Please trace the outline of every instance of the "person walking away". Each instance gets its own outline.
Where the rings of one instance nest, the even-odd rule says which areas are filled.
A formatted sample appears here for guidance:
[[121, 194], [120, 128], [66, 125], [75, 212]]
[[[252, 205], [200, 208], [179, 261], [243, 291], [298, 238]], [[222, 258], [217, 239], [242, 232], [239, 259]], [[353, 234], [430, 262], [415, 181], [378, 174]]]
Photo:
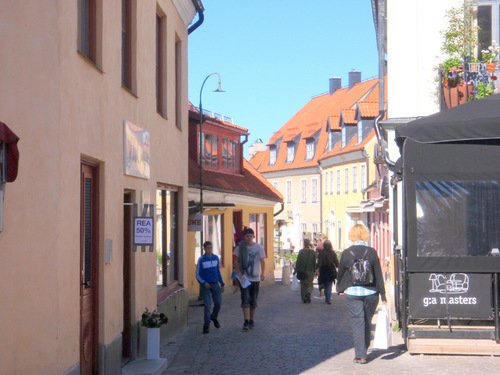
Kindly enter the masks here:
[[[203, 243], [204, 253], [198, 260], [196, 271], [196, 277], [201, 287], [201, 292], [204, 303], [204, 316], [203, 333], [208, 335], [211, 320], [216, 328], [220, 328], [220, 324], [217, 319], [222, 303], [222, 294], [224, 291], [225, 284], [220, 271], [220, 264], [218, 256], [212, 253], [213, 248], [212, 244], [209, 240]], [[212, 299], [213, 301], [213, 311], [211, 312]]]
[[233, 253], [236, 258], [235, 266], [236, 272], [239, 278], [245, 277], [251, 284], [244, 288], [240, 281], [241, 302], [244, 318], [243, 331], [249, 331], [249, 329], [253, 329], [255, 325], [254, 321], [256, 312], [260, 281], [264, 281], [265, 263], [266, 254], [261, 244], [254, 242], [255, 235], [253, 229], [247, 228], [244, 233], [244, 240], [237, 245]]
[[304, 247], [300, 250], [297, 258], [296, 267], [298, 278], [300, 280], [301, 290], [301, 298], [304, 303], [311, 303], [311, 297], [313, 290], [313, 282], [315, 274], [316, 266], [316, 254], [312, 247], [310, 240], [306, 238], [303, 241]]
[[[326, 235], [322, 235], [321, 240], [316, 246], [316, 256], [318, 260], [320, 255], [324, 248], [324, 242], [329, 239], [328, 238]], [[324, 291], [325, 287], [324, 284], [321, 284], [318, 278], [318, 287], [320, 295], [320, 297], [324, 295]]]
[[333, 250], [332, 242], [325, 240], [323, 246], [324, 246], [323, 250], [319, 253], [317, 267], [319, 273], [318, 278], [318, 285], [324, 284], [325, 303], [331, 304], [332, 285], [335, 281], [337, 276], [337, 267], [339, 266], [339, 262], [336, 254]]
[[[370, 235], [369, 230], [362, 224], [358, 223], [352, 227], [349, 233], [349, 238], [353, 245], [343, 251], [340, 261], [336, 289], [339, 294], [344, 296], [346, 306], [349, 312], [355, 352], [354, 363], [363, 364], [368, 363], [367, 350], [370, 344], [371, 326], [371, 321], [378, 304], [380, 295], [383, 304], [387, 303], [385, 292], [384, 282], [381, 268], [379, 258], [375, 249], [367, 246]], [[366, 285], [354, 285], [353, 278], [349, 270], [356, 259], [368, 259], [373, 276], [373, 282]]]

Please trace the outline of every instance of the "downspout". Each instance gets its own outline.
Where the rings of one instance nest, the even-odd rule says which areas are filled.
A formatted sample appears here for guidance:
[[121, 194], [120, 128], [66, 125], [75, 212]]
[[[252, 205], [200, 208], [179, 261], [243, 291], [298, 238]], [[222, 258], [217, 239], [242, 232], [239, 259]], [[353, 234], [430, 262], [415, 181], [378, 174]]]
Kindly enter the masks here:
[[321, 190], [323, 186], [322, 175], [322, 169], [320, 161], [318, 160], [319, 183], [318, 191], [319, 191], [320, 214], [320, 225], [321, 233], [324, 234], [325, 232], [323, 229], [323, 199], [323, 195]]
[[192, 0], [192, 2], [195, 7], [198, 14], [198, 18], [197, 22], [192, 25], [188, 28], [188, 35], [190, 34], [198, 28], [204, 21], [204, 8], [202, 3], [201, 0]]
[[280, 210], [272, 215], [275, 217], [277, 216], [284, 211], [284, 202], [280, 202], [281, 206]]

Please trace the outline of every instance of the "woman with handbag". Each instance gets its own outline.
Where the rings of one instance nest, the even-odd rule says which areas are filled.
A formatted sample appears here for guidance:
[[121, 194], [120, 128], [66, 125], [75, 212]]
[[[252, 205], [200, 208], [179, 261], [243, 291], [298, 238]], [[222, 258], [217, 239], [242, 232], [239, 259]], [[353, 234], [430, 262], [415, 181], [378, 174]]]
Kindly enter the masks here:
[[[346, 306], [349, 312], [354, 344], [355, 356], [353, 363], [364, 364], [368, 362], [367, 355], [367, 350], [370, 345], [371, 325], [371, 321], [378, 304], [380, 296], [384, 305], [387, 303], [385, 292], [384, 281], [380, 264], [379, 258], [375, 249], [366, 245], [370, 237], [370, 231], [362, 224], [358, 223], [352, 227], [349, 233], [349, 238], [353, 245], [343, 251], [340, 261], [336, 289], [339, 294], [344, 296]], [[364, 262], [365, 268], [357, 267], [352, 266], [360, 263]], [[364, 275], [360, 275], [360, 270], [366, 271]], [[366, 282], [360, 282], [361, 279], [370, 280]]]
[[311, 241], [307, 238], [303, 240], [304, 244], [304, 248], [300, 250], [298, 256], [296, 264], [297, 277], [300, 281], [301, 289], [301, 298], [304, 303], [311, 303], [311, 297], [313, 289], [313, 282], [315, 274], [316, 266], [316, 256], [315, 252], [312, 248]]
[[339, 262], [336, 254], [333, 250], [332, 243], [326, 239], [323, 244], [323, 250], [319, 253], [318, 258], [317, 269], [319, 273], [318, 276], [318, 285], [324, 284], [325, 296], [325, 301], [327, 304], [331, 304], [331, 299], [332, 285], [335, 281], [337, 276], [337, 267], [339, 266]]

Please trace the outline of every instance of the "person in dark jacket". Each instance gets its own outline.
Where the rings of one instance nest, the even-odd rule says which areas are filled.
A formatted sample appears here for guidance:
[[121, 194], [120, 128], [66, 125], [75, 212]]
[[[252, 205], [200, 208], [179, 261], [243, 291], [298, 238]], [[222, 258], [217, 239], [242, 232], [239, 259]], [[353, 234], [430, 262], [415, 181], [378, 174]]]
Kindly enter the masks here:
[[319, 252], [318, 259], [317, 268], [319, 273], [318, 276], [318, 285], [324, 284], [325, 296], [325, 301], [327, 304], [331, 304], [331, 300], [332, 284], [336, 280], [337, 274], [337, 267], [339, 266], [339, 262], [336, 254], [333, 250], [332, 243], [326, 239], [323, 244], [323, 250]]
[[[220, 271], [220, 264], [218, 256], [212, 253], [213, 246], [210, 241], [206, 241], [203, 245], [205, 253], [198, 259], [196, 270], [196, 277], [201, 286], [202, 286], [201, 291], [204, 303], [204, 316], [203, 333], [208, 334], [211, 320], [218, 329], [221, 326], [217, 319], [222, 303], [222, 294], [224, 291], [225, 284]], [[211, 312], [212, 299], [213, 301], [213, 311]]]
[[[362, 224], [357, 223], [349, 232], [349, 238], [353, 245], [343, 251], [338, 270], [336, 289], [339, 294], [344, 296], [346, 305], [349, 312], [354, 344], [355, 354], [354, 363], [364, 364], [367, 363], [367, 350], [370, 344], [371, 326], [371, 321], [378, 304], [380, 295], [383, 304], [387, 303], [385, 292], [384, 281], [380, 264], [379, 258], [375, 249], [367, 246], [370, 235], [369, 230]], [[361, 259], [363, 258], [369, 261], [374, 277], [374, 282], [370, 284], [361, 286], [355, 286], [349, 270], [356, 259]]]
[[[296, 266], [297, 277], [300, 281], [301, 289], [301, 298], [304, 303], [311, 303], [311, 297], [313, 289], [313, 282], [315, 274], [316, 266], [316, 254], [312, 247], [311, 241], [307, 238], [303, 240], [305, 246], [299, 252], [297, 259]], [[300, 278], [299, 275], [303, 275]]]

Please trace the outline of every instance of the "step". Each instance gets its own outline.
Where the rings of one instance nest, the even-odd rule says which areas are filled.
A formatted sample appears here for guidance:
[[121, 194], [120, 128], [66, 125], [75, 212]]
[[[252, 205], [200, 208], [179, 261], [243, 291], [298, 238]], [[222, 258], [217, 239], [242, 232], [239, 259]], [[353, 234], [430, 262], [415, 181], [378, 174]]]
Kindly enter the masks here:
[[160, 375], [167, 367], [167, 358], [161, 358], [157, 360], [140, 359], [130, 362], [126, 366], [122, 368], [122, 375]]

